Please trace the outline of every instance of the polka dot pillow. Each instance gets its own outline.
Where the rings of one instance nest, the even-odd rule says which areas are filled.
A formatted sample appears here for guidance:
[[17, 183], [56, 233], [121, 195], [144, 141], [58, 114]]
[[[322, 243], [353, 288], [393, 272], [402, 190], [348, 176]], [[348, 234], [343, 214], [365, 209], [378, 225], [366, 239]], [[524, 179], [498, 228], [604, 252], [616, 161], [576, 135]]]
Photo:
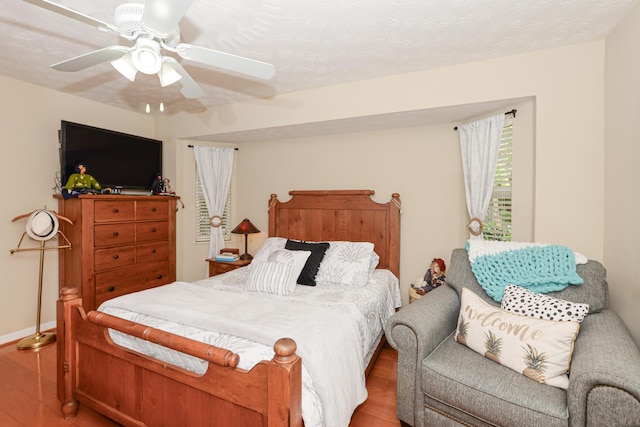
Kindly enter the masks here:
[[527, 289], [514, 285], [507, 285], [505, 289], [504, 296], [501, 305], [501, 309], [517, 314], [540, 319], [562, 321], [572, 321], [581, 322], [588, 313], [589, 309], [589, 304], [576, 303], [555, 298], [545, 295], [533, 292]]

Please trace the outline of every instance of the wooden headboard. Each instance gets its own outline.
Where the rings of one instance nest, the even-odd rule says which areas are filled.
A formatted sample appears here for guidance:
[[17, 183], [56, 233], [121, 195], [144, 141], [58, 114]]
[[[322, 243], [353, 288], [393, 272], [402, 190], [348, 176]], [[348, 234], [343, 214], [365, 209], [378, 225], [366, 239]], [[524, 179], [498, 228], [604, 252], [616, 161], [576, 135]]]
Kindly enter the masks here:
[[399, 277], [400, 257], [400, 195], [393, 193], [389, 202], [381, 204], [371, 200], [374, 190], [311, 190], [309, 191], [290, 191], [291, 199], [286, 202], [279, 202], [276, 194], [272, 194], [269, 201], [269, 236], [311, 241], [357, 241], [372, 242], [380, 259], [378, 268], [388, 269]]

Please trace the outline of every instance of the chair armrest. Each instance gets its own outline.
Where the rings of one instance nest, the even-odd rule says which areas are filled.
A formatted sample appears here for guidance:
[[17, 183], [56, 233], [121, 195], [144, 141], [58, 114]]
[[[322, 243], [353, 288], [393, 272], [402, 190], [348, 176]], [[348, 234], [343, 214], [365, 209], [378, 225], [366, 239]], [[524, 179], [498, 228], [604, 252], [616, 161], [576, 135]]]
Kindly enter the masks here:
[[567, 392], [569, 412], [571, 425], [588, 426], [613, 425], [625, 426], [640, 425], [640, 351], [633, 341], [625, 325], [617, 315], [609, 309], [602, 312], [591, 314], [584, 319], [577, 339], [575, 343], [570, 372], [570, 383]]
[[404, 307], [391, 317], [385, 324], [385, 335], [391, 346], [398, 351], [397, 402], [397, 415], [399, 419], [412, 425], [416, 425], [415, 416], [421, 417], [422, 401], [422, 393], [420, 379], [421, 362], [428, 355], [448, 336], [456, 329], [460, 305], [460, 300], [456, 291], [448, 285], [442, 285], [416, 301]]

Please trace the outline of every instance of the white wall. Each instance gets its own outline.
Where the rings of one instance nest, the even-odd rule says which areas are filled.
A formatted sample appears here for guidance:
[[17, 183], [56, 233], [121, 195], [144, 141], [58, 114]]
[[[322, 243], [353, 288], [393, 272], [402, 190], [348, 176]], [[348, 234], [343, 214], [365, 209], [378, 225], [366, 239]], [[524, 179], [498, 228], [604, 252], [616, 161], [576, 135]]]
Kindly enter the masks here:
[[607, 268], [610, 291], [610, 305], [620, 314], [633, 335], [636, 342], [640, 344], [640, 282], [635, 264], [640, 258], [640, 230], [638, 226], [638, 213], [640, 209], [640, 202], [638, 185], [640, 181], [640, 169], [637, 165], [640, 154], [640, 147], [638, 135], [638, 119], [640, 115], [640, 8], [636, 8], [632, 14], [607, 38], [606, 49], [605, 75], [606, 147], [604, 154], [605, 173], [605, 194], [604, 263]]
[[[605, 41], [596, 42], [314, 90], [221, 107], [199, 114], [180, 114], [153, 120], [148, 116], [122, 111], [0, 77], [4, 100], [1, 117], [5, 128], [1, 174], [8, 191], [0, 222], [5, 250], [0, 252], [4, 297], [0, 305], [0, 338], [34, 325], [37, 279], [37, 256], [24, 253], [9, 255], [9, 250], [16, 245], [24, 226], [9, 222], [14, 216], [53, 203], [51, 186], [58, 163], [55, 135], [62, 118], [165, 140], [164, 171], [186, 203], [178, 214], [178, 278], [185, 281], [206, 276], [206, 245], [193, 244], [193, 230], [187, 218], [190, 197], [189, 178], [193, 173], [193, 155], [186, 145], [193, 136], [428, 108], [434, 108], [503, 99], [527, 98], [535, 101], [519, 107], [531, 113], [516, 118], [524, 137], [533, 143], [521, 158], [533, 181], [514, 197], [523, 199], [518, 208], [535, 241], [564, 243], [593, 259], [603, 260], [605, 249], [604, 89]], [[404, 290], [415, 277], [424, 273], [428, 259], [439, 255], [448, 260], [451, 249], [464, 243], [466, 218], [456, 135], [451, 128], [453, 124], [241, 144], [237, 153], [234, 214], [236, 222], [246, 216], [266, 231], [266, 205], [270, 193], [278, 193], [284, 200], [289, 189], [322, 188], [371, 188], [377, 191], [376, 200], [387, 201], [392, 192], [400, 192], [403, 204], [401, 275]], [[46, 254], [43, 322], [54, 321], [54, 303], [57, 293], [57, 255]], [[626, 275], [617, 287], [620, 299], [634, 298], [629, 264], [619, 264], [615, 273]], [[617, 203], [607, 210], [608, 235], [620, 212], [622, 196], [616, 196], [614, 187], [606, 201]], [[606, 45], [631, 45], [636, 39], [628, 28]], [[611, 171], [616, 160], [607, 153], [609, 189], [624, 180]], [[633, 250], [610, 251], [613, 243], [607, 245], [607, 256], [629, 259]], [[607, 69], [638, 64], [607, 58]], [[638, 304], [632, 304], [625, 322], [637, 322]], [[249, 239], [252, 254], [265, 235]], [[425, 162], [434, 157], [439, 160], [434, 172]], [[634, 194], [630, 185], [621, 187], [624, 195]], [[534, 198], [521, 197], [528, 191], [533, 192]], [[619, 239], [630, 234], [617, 230]], [[624, 77], [631, 83], [634, 71]], [[337, 160], [330, 156], [331, 151], [338, 152]], [[17, 132], [16, 123], [27, 131]], [[618, 98], [626, 97], [620, 87]], [[417, 223], [419, 232], [410, 231]], [[630, 119], [622, 124], [632, 126]]]
[[[523, 189], [514, 196], [520, 200], [518, 210], [527, 231], [518, 231], [517, 239], [566, 244], [591, 258], [603, 260], [604, 145], [604, 41], [590, 43], [438, 69], [283, 95], [275, 98], [225, 106], [197, 115], [183, 114], [163, 119], [158, 133], [169, 132], [182, 139], [214, 133], [256, 129], [427, 108], [434, 108], [503, 99], [530, 98], [529, 113], [515, 118], [516, 130], [529, 145], [518, 159], [530, 182], [517, 182]], [[240, 149], [237, 155], [237, 208], [234, 212], [236, 222], [246, 216], [266, 231], [266, 203], [271, 192], [286, 200], [290, 189], [339, 188], [372, 188], [378, 201], [387, 201], [392, 192], [400, 192], [403, 204], [401, 271], [403, 288], [425, 271], [428, 259], [439, 255], [447, 260], [452, 249], [461, 246], [466, 238], [465, 225], [467, 221], [456, 133], [452, 131], [454, 124], [238, 144]], [[192, 264], [194, 270], [203, 271], [198, 265], [207, 253], [187, 243], [191, 237], [187, 234], [179, 250], [179, 263]], [[181, 158], [185, 173], [189, 173], [192, 154], [183, 155], [178, 148], [176, 158]], [[253, 253], [266, 234], [250, 238]], [[439, 162], [435, 168], [428, 163], [434, 159]], [[534, 192], [535, 198], [523, 196]]]
[[[45, 207], [57, 210], [57, 201], [52, 198], [55, 174], [59, 171], [58, 132], [62, 119], [136, 134], [153, 138], [154, 123], [150, 117], [109, 107], [84, 99], [60, 93], [18, 81], [0, 77], [0, 91], [4, 99], [0, 106], [0, 126], [3, 130], [0, 161], [0, 181], [3, 185], [4, 201], [0, 206], [0, 234], [3, 240], [0, 255], [1, 288], [3, 296], [0, 300], [0, 343], [17, 339], [32, 334], [35, 330], [40, 251], [17, 252], [11, 255], [10, 249], [16, 248], [25, 229], [26, 220], [11, 222], [13, 217]], [[45, 251], [42, 309], [42, 321], [50, 326], [55, 320], [55, 304], [58, 294], [58, 255], [56, 250]], [[36, 241], [26, 238], [21, 247], [40, 247]], [[57, 246], [57, 241], [49, 241], [48, 245]]]

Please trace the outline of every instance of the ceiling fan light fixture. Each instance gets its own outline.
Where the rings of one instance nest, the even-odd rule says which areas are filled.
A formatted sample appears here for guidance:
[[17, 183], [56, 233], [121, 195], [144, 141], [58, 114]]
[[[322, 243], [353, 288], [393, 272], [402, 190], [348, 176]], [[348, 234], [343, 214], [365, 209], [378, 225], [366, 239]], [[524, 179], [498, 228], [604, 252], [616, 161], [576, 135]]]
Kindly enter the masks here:
[[264, 80], [271, 79], [276, 73], [273, 65], [248, 58], [203, 47], [180, 42], [180, 22], [194, 0], [148, 0], [143, 3], [126, 3], [116, 7], [114, 19], [116, 25], [103, 21], [57, 3], [57, 0], [24, 0], [35, 5], [100, 29], [114, 33], [135, 44], [131, 46], [114, 45], [100, 49], [51, 65], [54, 70], [69, 72], [80, 71], [96, 65], [111, 62], [114, 68], [129, 80], [134, 81], [138, 71], [150, 75], [157, 74], [163, 87], [180, 81], [180, 92], [185, 98], [194, 99], [205, 96], [202, 89], [177, 60], [171, 56], [162, 56], [165, 50], [182, 58], [217, 68], [223, 72], [229, 72]]
[[160, 45], [155, 41], [144, 38], [139, 38], [136, 42], [136, 46], [131, 56], [133, 64], [138, 71], [150, 75], [158, 73], [162, 67], [162, 57], [160, 53]]
[[134, 65], [132, 61], [131, 54], [125, 53], [122, 57], [116, 60], [111, 62], [112, 66], [124, 76], [128, 79], [133, 82], [135, 79], [138, 70]]
[[165, 60], [168, 58], [164, 58], [161, 70], [157, 73], [160, 81], [161, 87], [165, 87], [170, 85], [180, 80], [182, 77], [174, 68], [170, 63]]

